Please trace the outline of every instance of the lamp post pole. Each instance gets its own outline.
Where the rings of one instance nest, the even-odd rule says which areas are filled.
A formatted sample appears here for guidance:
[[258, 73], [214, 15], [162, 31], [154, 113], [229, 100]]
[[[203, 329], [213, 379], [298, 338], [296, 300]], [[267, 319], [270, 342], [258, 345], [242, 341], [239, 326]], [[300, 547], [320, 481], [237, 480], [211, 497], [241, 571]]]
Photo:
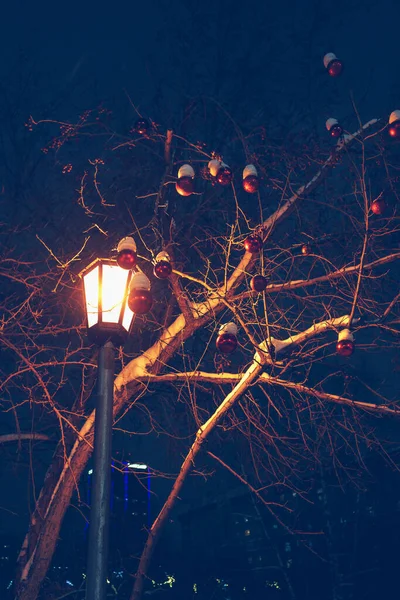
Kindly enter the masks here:
[[86, 600], [105, 600], [107, 589], [106, 581], [107, 577], [108, 546], [110, 510], [111, 470], [111, 449], [113, 414], [114, 362], [115, 358], [114, 347], [111, 341], [100, 346], [98, 370], [98, 394], [95, 419], [94, 446], [94, 465], [92, 499], [90, 514], [89, 537], [86, 591]]

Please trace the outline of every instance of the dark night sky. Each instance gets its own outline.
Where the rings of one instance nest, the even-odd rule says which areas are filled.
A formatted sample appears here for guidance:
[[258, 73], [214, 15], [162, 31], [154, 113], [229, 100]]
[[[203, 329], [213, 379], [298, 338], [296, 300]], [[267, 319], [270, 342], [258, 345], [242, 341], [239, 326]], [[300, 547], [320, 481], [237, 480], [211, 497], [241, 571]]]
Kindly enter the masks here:
[[[178, 1], [160, 2], [153, 0], [142, 2], [116, 2], [87, 6], [85, 1], [73, 8], [69, 3], [53, 4], [44, 10], [40, 3], [17, 2], [7, 8], [7, 18], [2, 17], [0, 72], [4, 74], [19, 51], [24, 50], [31, 58], [38, 75], [48, 74], [46, 88], [38, 87], [31, 105], [40, 106], [41, 98], [50, 97], [61, 86], [72, 86], [83, 78], [95, 85], [86, 87], [86, 95], [78, 100], [86, 109], [108, 97], [123, 96], [123, 89], [128, 89], [135, 102], [142, 106], [153, 97], [159, 83], [169, 81], [172, 85], [171, 100], [184, 82], [176, 79], [178, 71], [174, 61], [174, 52], [180, 23], [188, 24], [184, 6], [198, 3]], [[397, 46], [400, 3], [393, 0], [346, 2], [297, 1], [285, 2], [221, 2], [217, 0], [203, 10], [221, 15], [221, 6], [237, 15], [234, 20], [239, 30], [238, 37], [229, 36], [223, 53], [231, 60], [250, 50], [250, 61], [258, 58], [251, 55], [252, 44], [262, 51], [261, 32], [265, 31], [266, 43], [281, 48], [282, 66], [291, 64], [289, 77], [282, 67], [278, 89], [268, 90], [268, 53], [260, 64], [259, 79], [265, 81], [265, 89], [273, 111], [282, 99], [299, 107], [300, 112], [308, 111], [309, 117], [323, 123], [330, 113], [323, 81], [320, 91], [316, 83], [311, 101], [303, 82], [319, 72], [323, 53], [333, 51], [347, 62], [344, 80], [347, 90], [353, 90], [356, 100], [360, 100], [361, 116], [365, 120], [391, 112], [396, 92], [400, 92], [399, 57]], [[16, 475], [3, 466], [0, 482], [0, 507], [19, 510], [24, 506], [27, 493], [27, 468], [16, 468]], [[207, 72], [213, 56], [212, 44], [200, 55], [201, 40], [197, 39], [182, 60], [187, 67], [201, 60], [204, 79], [198, 75], [189, 93], [208, 93]], [[23, 530], [26, 524], [18, 518], [3, 519], [4, 510], [0, 517], [5, 530]], [[310, 26], [310, 19], [314, 5], [322, 5], [329, 18]], [[348, 94], [337, 100], [335, 109], [345, 116], [352, 115]], [[242, 90], [241, 94], [228, 100], [244, 109], [251, 90]], [[142, 439], [142, 460], [152, 452]], [[219, 24], [211, 20], [209, 26], [215, 37]], [[153, 118], [167, 126], [162, 116], [155, 114]], [[171, 19], [176, 21], [176, 29], [169, 30]], [[165, 36], [159, 47], [159, 33]], [[154, 456], [157, 468], [164, 468]], [[252, 28], [257, 21], [257, 37]], [[197, 23], [191, 23], [195, 33]], [[262, 95], [258, 103], [263, 107]], [[6, 450], [11, 455], [15, 448]], [[185, 493], [190, 494], [190, 483]], [[26, 106], [27, 116], [31, 106]]]

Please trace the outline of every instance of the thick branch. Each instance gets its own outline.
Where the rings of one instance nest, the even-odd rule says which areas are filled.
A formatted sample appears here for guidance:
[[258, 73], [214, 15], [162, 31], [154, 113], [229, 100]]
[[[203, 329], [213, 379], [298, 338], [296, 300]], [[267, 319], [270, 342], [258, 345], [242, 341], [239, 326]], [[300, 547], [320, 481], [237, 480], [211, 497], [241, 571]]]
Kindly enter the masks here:
[[257, 358], [242, 376], [236, 386], [225, 398], [210, 418], [201, 426], [197, 432], [196, 437], [182, 465], [178, 476], [166, 501], [151, 528], [141, 557], [131, 598], [131, 600], [139, 600], [142, 594], [144, 582], [148, 567], [162, 528], [168, 517], [179, 495], [180, 491], [196, 457], [201, 448], [202, 444], [223, 417], [248, 388], [260, 375], [262, 367]]

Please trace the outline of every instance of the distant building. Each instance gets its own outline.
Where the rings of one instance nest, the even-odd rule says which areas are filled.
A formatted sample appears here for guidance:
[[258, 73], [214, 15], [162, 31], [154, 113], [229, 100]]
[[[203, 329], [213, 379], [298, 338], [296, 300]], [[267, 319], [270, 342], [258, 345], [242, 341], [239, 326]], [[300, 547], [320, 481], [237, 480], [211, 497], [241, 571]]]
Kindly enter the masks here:
[[[109, 552], [109, 581], [124, 579], [126, 573], [134, 573], [139, 555], [143, 546], [151, 520], [151, 470], [147, 465], [133, 461], [130, 456], [124, 456], [123, 460], [113, 462], [111, 476], [110, 521]], [[51, 567], [51, 575], [59, 581], [64, 580], [72, 587], [78, 587], [86, 575], [87, 550], [93, 478], [93, 465], [89, 464], [85, 473], [82, 477], [77, 494], [65, 517], [60, 536], [60, 540]]]

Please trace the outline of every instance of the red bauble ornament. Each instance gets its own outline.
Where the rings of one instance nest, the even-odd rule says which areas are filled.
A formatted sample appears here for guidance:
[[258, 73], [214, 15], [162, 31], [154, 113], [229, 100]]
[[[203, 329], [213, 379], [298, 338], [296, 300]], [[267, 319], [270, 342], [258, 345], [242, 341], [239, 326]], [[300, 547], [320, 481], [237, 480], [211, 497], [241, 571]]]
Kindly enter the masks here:
[[337, 57], [334, 53], [330, 52], [325, 55], [323, 59], [324, 66], [325, 66], [330, 76], [335, 77], [339, 76], [343, 70], [343, 64]]
[[259, 188], [259, 180], [257, 176], [251, 175], [243, 179], [243, 189], [248, 193], [252, 194], [257, 192]]
[[261, 237], [253, 234], [248, 236], [244, 242], [244, 246], [247, 252], [249, 252], [253, 254], [260, 252], [261, 249], [263, 245], [263, 242]]
[[193, 179], [190, 177], [185, 176], [180, 178], [179, 178], [176, 183], [176, 191], [182, 196], [190, 196], [193, 192], [194, 187], [193, 183]]
[[230, 354], [236, 350], [238, 344], [236, 336], [230, 333], [222, 333], [217, 337], [216, 344], [219, 351], [224, 354]]
[[336, 350], [339, 355], [343, 357], [348, 357], [352, 355], [354, 351], [355, 347], [353, 334], [351, 333], [349, 329], [345, 329], [340, 331], [338, 336], [338, 340], [336, 346]]
[[151, 126], [150, 122], [146, 119], [141, 118], [136, 121], [135, 124], [134, 128], [137, 133], [141, 135], [145, 135], [149, 133]]
[[226, 165], [225, 166], [223, 162], [217, 174], [216, 179], [219, 184], [223, 186], [226, 186], [231, 184], [233, 176], [232, 170]]
[[256, 167], [252, 164], [247, 164], [243, 171], [243, 189], [248, 193], [255, 193], [258, 191], [259, 185], [258, 173]]
[[132, 269], [135, 264], [136, 264], [137, 260], [137, 258], [136, 253], [131, 250], [126, 249], [121, 251], [117, 254], [117, 264], [122, 268], [128, 270]]
[[135, 264], [137, 260], [136, 249], [136, 243], [132, 237], [125, 237], [118, 243], [117, 250], [117, 264], [122, 268], [128, 270], [132, 269]]
[[390, 124], [388, 130], [390, 136], [395, 139], [399, 139], [400, 137], [400, 119], [399, 121], [395, 121]]
[[145, 314], [150, 311], [153, 302], [151, 290], [133, 288], [130, 292], [128, 298], [128, 305], [132, 312], [139, 315]]
[[337, 119], [333, 118], [329, 118], [326, 122], [326, 127], [329, 133], [332, 137], [336, 138], [340, 137], [343, 133], [343, 129], [341, 125], [339, 123]]
[[306, 243], [302, 245], [301, 249], [301, 253], [306, 256], [306, 255], [310, 255], [312, 253], [312, 249], [311, 244], [307, 243]]
[[352, 355], [354, 351], [355, 347], [354, 342], [350, 340], [342, 340], [337, 342], [336, 346], [336, 350], [339, 355], [343, 357], [348, 357]]
[[382, 215], [384, 212], [386, 208], [386, 204], [383, 198], [379, 199], [375, 199], [371, 204], [371, 211], [376, 215]]
[[328, 72], [331, 77], [335, 77], [340, 76], [343, 70], [343, 64], [340, 60], [336, 59], [334, 59], [329, 63], [327, 68]]
[[331, 127], [330, 131], [330, 135], [335, 138], [336, 138], [340, 137], [343, 133], [343, 128], [338, 124]]
[[264, 292], [267, 286], [267, 279], [262, 275], [256, 275], [251, 279], [250, 284], [250, 286], [252, 290], [257, 292], [259, 293]]
[[164, 260], [160, 260], [154, 265], [154, 269], [153, 271], [155, 276], [159, 279], [166, 279], [171, 275], [172, 271], [172, 267], [170, 262]]

